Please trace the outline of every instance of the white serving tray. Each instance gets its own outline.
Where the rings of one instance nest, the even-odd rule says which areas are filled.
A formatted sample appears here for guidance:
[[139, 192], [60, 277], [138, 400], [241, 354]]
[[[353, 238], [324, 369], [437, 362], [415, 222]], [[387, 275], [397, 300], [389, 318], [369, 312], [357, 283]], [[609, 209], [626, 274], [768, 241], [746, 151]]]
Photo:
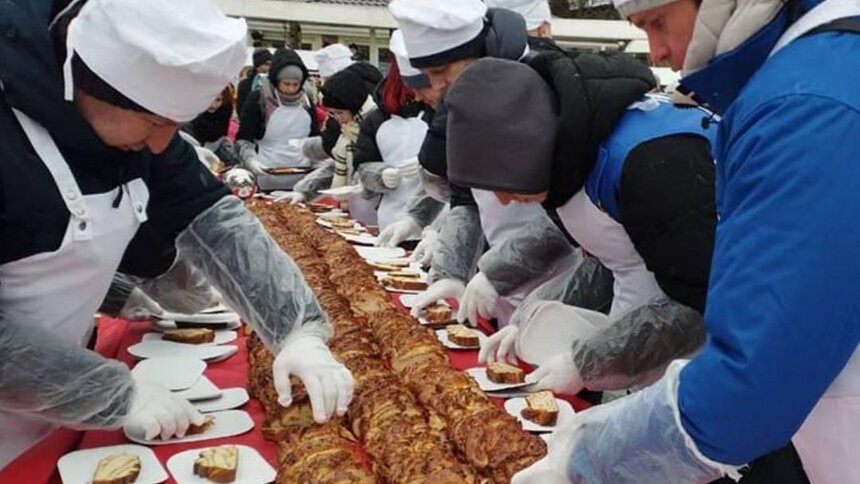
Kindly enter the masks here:
[[134, 484], [158, 484], [168, 479], [168, 474], [151, 449], [143, 446], [130, 444], [119, 445], [74, 451], [65, 455], [58, 460], [57, 467], [63, 484], [87, 484], [91, 482], [99, 461], [111, 455], [126, 453], [138, 456], [141, 462], [141, 470]]
[[168, 358], [153, 358], [138, 362], [131, 372], [134, 380], [161, 384], [170, 390], [177, 391], [191, 388], [202, 375], [207, 366], [205, 362], [196, 358], [170, 357]]
[[[242, 445], [236, 445], [238, 452], [238, 463], [234, 483], [241, 484], [266, 484], [272, 482], [276, 477], [276, 471], [255, 449]], [[178, 484], [211, 484], [211, 481], [194, 474], [194, 463], [201, 452], [208, 449], [204, 447], [179, 453], [171, 457], [167, 462], [167, 466], [171, 474]]]
[[158, 437], [153, 440], [145, 440], [142, 429], [136, 429], [124, 427], [123, 430], [127, 438], [131, 441], [146, 445], [167, 445], [171, 444], [195, 442], [230, 437], [243, 434], [253, 429], [254, 425], [252, 420], [246, 411], [239, 410], [227, 410], [229, 411], [218, 412], [207, 414], [215, 417], [214, 425], [201, 434], [187, 435], [182, 438], [178, 438], [174, 437], [167, 440], [162, 440]]
[[214, 399], [219, 397], [223, 393], [205, 376], [201, 376], [193, 386], [185, 390], [175, 392], [176, 395], [189, 401], [197, 401]]
[[239, 408], [249, 401], [249, 396], [245, 388], [230, 388], [222, 390], [219, 397], [203, 401], [192, 402], [193, 406], [202, 413], [210, 413]]
[[575, 417], [575, 411], [569, 402], [556, 398], [556, 403], [559, 409], [557, 421], [554, 426], [543, 426], [523, 418], [520, 412], [527, 407], [525, 398], [512, 398], [505, 402], [504, 407], [507, 412], [519, 420], [524, 430], [537, 433], [550, 433], [567, 424]]

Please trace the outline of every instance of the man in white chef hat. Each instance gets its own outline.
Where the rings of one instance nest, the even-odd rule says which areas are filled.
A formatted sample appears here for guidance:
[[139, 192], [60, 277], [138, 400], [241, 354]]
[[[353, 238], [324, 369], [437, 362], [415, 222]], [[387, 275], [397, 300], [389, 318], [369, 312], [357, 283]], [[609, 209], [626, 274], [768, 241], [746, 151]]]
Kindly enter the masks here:
[[126, 366], [82, 348], [92, 332], [92, 315], [102, 301], [115, 271], [151, 278], [164, 273], [180, 258], [198, 268], [255, 330], [275, 355], [274, 378], [282, 405], [292, 403], [289, 375], [295, 375], [305, 383], [317, 422], [344, 412], [352, 394], [352, 374], [332, 357], [325, 343], [331, 327], [295, 263], [277, 247], [254, 216], [198, 162], [194, 149], [176, 135], [178, 125], [194, 118], [210, 103], [241, 67], [245, 56], [246, 24], [226, 17], [207, 0], [87, 0], [36, 0], [0, 5], [4, 35], [0, 40], [0, 134], [5, 157], [0, 171], [0, 343], [0, 469], [55, 427], [114, 428], [121, 426], [143, 438], [182, 436], [190, 425], [203, 419], [189, 404], [156, 382], [135, 382]]

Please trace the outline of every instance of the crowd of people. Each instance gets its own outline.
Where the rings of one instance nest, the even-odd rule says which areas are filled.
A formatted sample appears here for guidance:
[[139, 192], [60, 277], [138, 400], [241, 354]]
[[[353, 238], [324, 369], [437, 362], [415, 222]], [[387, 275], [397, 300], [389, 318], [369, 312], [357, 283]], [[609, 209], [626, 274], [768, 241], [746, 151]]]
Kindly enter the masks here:
[[[417, 297], [412, 315], [441, 299], [456, 300], [461, 324], [490, 320], [497, 330], [482, 344], [479, 361], [530, 362], [532, 389], [585, 397], [596, 405], [554, 432], [546, 457], [513, 477], [514, 484], [655, 482], [860, 483], [860, 468], [852, 459], [860, 450], [860, 323], [853, 280], [860, 271], [860, 234], [852, 220], [860, 198], [852, 180], [860, 150], [860, 93], [852, 76], [860, 71], [860, 0], [613, 0], [620, 15], [647, 34], [652, 62], [684, 72], [677, 93], [663, 94], [648, 65], [617, 51], [568, 53], [553, 42], [548, 0], [392, 0], [388, 8], [398, 27], [389, 38], [393, 61], [384, 73], [338, 43], [317, 51], [318, 78], [291, 48], [257, 49], [246, 64], [247, 29], [244, 21], [227, 18], [207, 0], [35, 0], [24, 6], [0, 6], [11, 34], [0, 40], [0, 129], [6, 150], [0, 226], [0, 347], [8, 356], [0, 364], [0, 421], [9, 431], [0, 436], [0, 469], [57, 425], [80, 428], [142, 427], [149, 437], [180, 435], [203, 418], [189, 404], [160, 386], [135, 382], [126, 367], [87, 350], [95, 310], [146, 318], [165, 309], [192, 313], [222, 299], [241, 314], [275, 355], [274, 372], [296, 375], [324, 408], [313, 409], [318, 423], [346, 412], [353, 380], [325, 345], [331, 326], [295, 263], [283, 253], [230, 189], [250, 184], [285, 204], [334, 197], [355, 221], [379, 227], [378, 245], [412, 249], [411, 259], [429, 269], [429, 288]], [[535, 352], [527, 340], [541, 337], [553, 343]]]

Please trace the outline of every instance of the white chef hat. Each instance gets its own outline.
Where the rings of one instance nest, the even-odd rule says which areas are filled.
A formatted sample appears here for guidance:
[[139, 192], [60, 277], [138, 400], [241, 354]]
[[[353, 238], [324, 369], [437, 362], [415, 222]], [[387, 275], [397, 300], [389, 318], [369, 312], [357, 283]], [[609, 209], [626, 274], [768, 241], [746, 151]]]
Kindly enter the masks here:
[[390, 41], [389, 49], [395, 56], [398, 68], [404, 85], [411, 89], [424, 89], [430, 87], [430, 82], [428, 77], [419, 70], [413, 67], [410, 62], [403, 38], [401, 30], [397, 30], [392, 33]]
[[400, 26], [411, 64], [418, 69], [443, 65], [469, 57], [482, 57], [484, 46], [485, 18], [487, 7], [481, 0], [394, 0], [389, 6], [390, 12]]
[[319, 73], [321, 77], [330, 77], [354, 63], [352, 59], [353, 53], [347, 46], [338, 43], [330, 45], [318, 51], [314, 56], [318, 66]]
[[177, 122], [188, 122], [205, 110], [244, 65], [247, 28], [245, 21], [228, 18], [208, 0], [88, 0], [67, 28], [67, 56], [64, 68], [65, 96], [68, 101], [73, 99], [72, 57], [75, 53], [90, 70], [111, 87], [132, 101], [151, 112]]
[[528, 31], [536, 29], [546, 22], [551, 21], [551, 13], [548, 0], [483, 0], [489, 8], [498, 8], [507, 9], [518, 13], [525, 18]]
[[647, 10], [671, 3], [677, 0], [613, 0], [613, 2], [615, 7], [623, 18], [627, 18], [632, 15], [642, 11]]

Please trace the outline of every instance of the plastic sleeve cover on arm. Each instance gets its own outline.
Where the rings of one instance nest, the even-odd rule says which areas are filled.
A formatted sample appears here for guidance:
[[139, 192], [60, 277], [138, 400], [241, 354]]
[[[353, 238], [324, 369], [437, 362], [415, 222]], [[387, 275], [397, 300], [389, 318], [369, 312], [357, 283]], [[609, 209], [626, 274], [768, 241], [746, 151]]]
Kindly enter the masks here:
[[386, 187], [382, 179], [382, 171], [387, 168], [385, 164], [381, 162], [365, 162], [357, 166], [357, 174], [365, 189], [367, 191], [377, 194], [383, 194], [393, 190], [387, 187]]
[[155, 279], [148, 279], [140, 281], [139, 287], [151, 298], [168, 311], [190, 314], [196, 313], [209, 307], [216, 301], [216, 294], [209, 282], [202, 273], [186, 260], [178, 259], [167, 273]]
[[0, 361], [0, 410], [35, 416], [68, 427], [83, 429], [101, 429], [118, 427], [130, 407], [134, 391], [134, 383], [127, 366], [117, 361], [106, 359], [93, 352], [79, 346], [59, 341], [36, 321], [11, 321], [0, 309], [0, 349], [4, 356]]
[[242, 164], [245, 165], [249, 162], [248, 161], [257, 156], [256, 144], [253, 142], [245, 140], [237, 140], [236, 145], [236, 149], [239, 158]]
[[196, 218], [177, 240], [179, 256], [191, 262], [204, 273], [225, 299], [257, 331], [261, 338], [273, 352], [280, 350], [282, 342], [289, 334], [298, 329], [315, 332], [326, 338], [330, 336], [331, 329], [326, 317], [296, 264], [279, 248], [254, 215], [247, 211], [240, 199], [230, 196], [225, 198]]
[[573, 253], [574, 249], [568, 242], [564, 235], [548, 216], [542, 215], [524, 226], [516, 236], [493, 248], [482, 256], [478, 264], [480, 271], [484, 273], [493, 287], [501, 295], [507, 295], [528, 282], [537, 278], [548, 271], [553, 263]]
[[97, 311], [111, 316], [116, 316], [120, 314], [133, 290], [137, 285], [137, 279], [121, 273], [116, 273], [113, 278], [107, 294], [104, 300]]
[[422, 188], [412, 196], [409, 202], [407, 213], [423, 228], [432, 225], [444, 208], [446, 204], [439, 201], [427, 195], [423, 188]]
[[430, 278], [431, 282], [443, 279], [451, 279], [468, 282], [475, 270], [477, 260], [483, 252], [485, 243], [478, 212], [477, 206], [459, 206], [451, 209], [447, 216], [439, 236], [439, 244], [431, 266]]
[[324, 160], [330, 156], [323, 148], [323, 138], [320, 136], [316, 136], [306, 140], [302, 147], [303, 155], [310, 160], [319, 162]]
[[709, 339], [702, 352], [682, 371], [679, 392], [682, 424], [703, 454], [714, 460], [733, 464], [747, 462], [787, 443], [844, 367], [860, 342], [860, 317], [858, 313], [860, 261], [860, 224], [856, 223], [860, 201], [857, 127], [860, 123], [860, 112], [825, 97], [792, 95], [770, 101], [734, 123], [733, 132], [727, 132], [717, 168], [717, 184], [721, 218], [718, 225], [705, 318]]
[[293, 190], [304, 195], [306, 200], [310, 201], [318, 196], [320, 190], [324, 190], [330, 188], [334, 172], [334, 161], [329, 159], [321, 163], [319, 167], [306, 176], [295, 185]]
[[672, 360], [689, 355], [701, 347], [705, 339], [705, 332], [701, 316], [697, 311], [664, 297], [650, 301], [647, 305], [629, 311], [585, 339], [574, 342], [572, 352], [574, 362], [587, 389], [595, 391], [624, 389], [655, 380]]

